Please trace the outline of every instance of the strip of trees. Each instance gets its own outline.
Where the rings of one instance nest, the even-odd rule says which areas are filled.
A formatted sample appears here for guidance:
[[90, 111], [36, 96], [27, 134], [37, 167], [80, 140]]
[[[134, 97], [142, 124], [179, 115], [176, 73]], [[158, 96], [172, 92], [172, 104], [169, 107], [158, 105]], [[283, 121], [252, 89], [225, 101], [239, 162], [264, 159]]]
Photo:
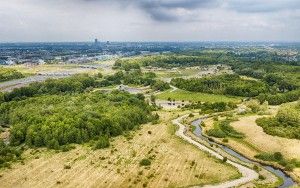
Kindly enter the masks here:
[[207, 78], [200, 78], [188, 79], [176, 78], [171, 80], [171, 84], [181, 89], [196, 92], [200, 92], [216, 94], [220, 94], [237, 96], [252, 97], [256, 96], [267, 91], [267, 85], [260, 81], [242, 79], [239, 75], [233, 74], [224, 74], [226, 75], [215, 76]]
[[16, 79], [23, 78], [24, 76], [23, 74], [15, 70], [16, 69], [6, 68], [0, 67], [0, 82]]

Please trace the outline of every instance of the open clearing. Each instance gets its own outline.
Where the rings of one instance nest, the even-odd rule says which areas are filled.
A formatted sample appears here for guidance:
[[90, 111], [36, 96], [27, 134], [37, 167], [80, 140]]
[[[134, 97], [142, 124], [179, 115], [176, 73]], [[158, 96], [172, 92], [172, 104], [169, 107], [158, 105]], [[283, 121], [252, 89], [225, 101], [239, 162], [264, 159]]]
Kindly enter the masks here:
[[[34, 155], [26, 154], [25, 165], [19, 164], [13, 165], [12, 169], [6, 169], [0, 172], [0, 187], [131, 187], [182, 187], [190, 185], [195, 185], [212, 184], [226, 181], [240, 177], [240, 175], [235, 168], [223, 163], [183, 141], [174, 134], [175, 130], [170, 120], [178, 116], [172, 115], [167, 112], [160, 112], [162, 123], [155, 125], [143, 125], [141, 129], [135, 132], [130, 141], [123, 136], [115, 138], [110, 147], [111, 148], [93, 151], [84, 146], [77, 146], [77, 148], [68, 152], [64, 152], [56, 153], [52, 151], [45, 151], [39, 152]], [[140, 167], [139, 162], [144, 158], [152, 158], [151, 165], [147, 167]]]
[[177, 100], [182, 100], [196, 102], [200, 101], [203, 102], [238, 102], [242, 99], [238, 97], [235, 97], [220, 95], [211, 94], [195, 92], [191, 92], [178, 89], [178, 90], [172, 92], [169, 90], [161, 93], [157, 95], [157, 98], [160, 99], [166, 100], [169, 98]]

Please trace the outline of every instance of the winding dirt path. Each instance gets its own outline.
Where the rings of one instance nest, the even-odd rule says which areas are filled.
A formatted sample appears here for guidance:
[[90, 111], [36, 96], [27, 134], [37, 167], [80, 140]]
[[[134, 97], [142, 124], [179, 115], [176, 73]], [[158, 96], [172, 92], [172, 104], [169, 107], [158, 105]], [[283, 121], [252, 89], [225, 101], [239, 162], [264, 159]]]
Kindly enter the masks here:
[[[217, 185], [206, 185], [202, 187], [209, 188], [224, 188], [235, 187], [249, 182], [253, 180], [258, 179], [258, 173], [251, 169], [237, 163], [230, 160], [225, 161], [231, 165], [237, 168], [242, 175], [242, 177], [238, 179], [230, 181], [225, 182]], [[182, 116], [172, 121], [172, 123], [179, 126], [179, 128], [176, 132], [176, 135], [180, 137], [190, 143], [194, 145], [198, 148], [209, 153], [213, 156], [217, 158], [222, 160], [223, 158], [224, 157], [215, 151], [197, 142], [190, 137], [184, 134], [186, 132], [186, 128], [181, 122], [183, 119], [188, 117], [188, 113], [187, 115]], [[200, 187], [198, 186], [193, 186], [196, 187]]]

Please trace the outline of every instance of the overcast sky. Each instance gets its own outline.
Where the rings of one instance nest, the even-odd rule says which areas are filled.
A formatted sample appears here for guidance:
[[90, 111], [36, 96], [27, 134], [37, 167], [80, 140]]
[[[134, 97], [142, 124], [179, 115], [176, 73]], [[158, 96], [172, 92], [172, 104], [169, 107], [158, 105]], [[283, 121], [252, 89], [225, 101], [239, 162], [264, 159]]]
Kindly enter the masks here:
[[0, 42], [57, 41], [89, 41], [97, 38], [102, 41], [212, 41], [300, 41], [300, 0], [0, 0]]

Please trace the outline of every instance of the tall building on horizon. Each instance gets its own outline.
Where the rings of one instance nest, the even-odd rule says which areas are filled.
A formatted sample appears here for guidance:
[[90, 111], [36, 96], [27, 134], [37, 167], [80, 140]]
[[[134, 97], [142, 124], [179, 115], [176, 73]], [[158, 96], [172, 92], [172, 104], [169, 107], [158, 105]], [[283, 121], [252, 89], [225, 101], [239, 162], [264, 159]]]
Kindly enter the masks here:
[[95, 44], [98, 44], [98, 40], [97, 37], [94, 41]]

